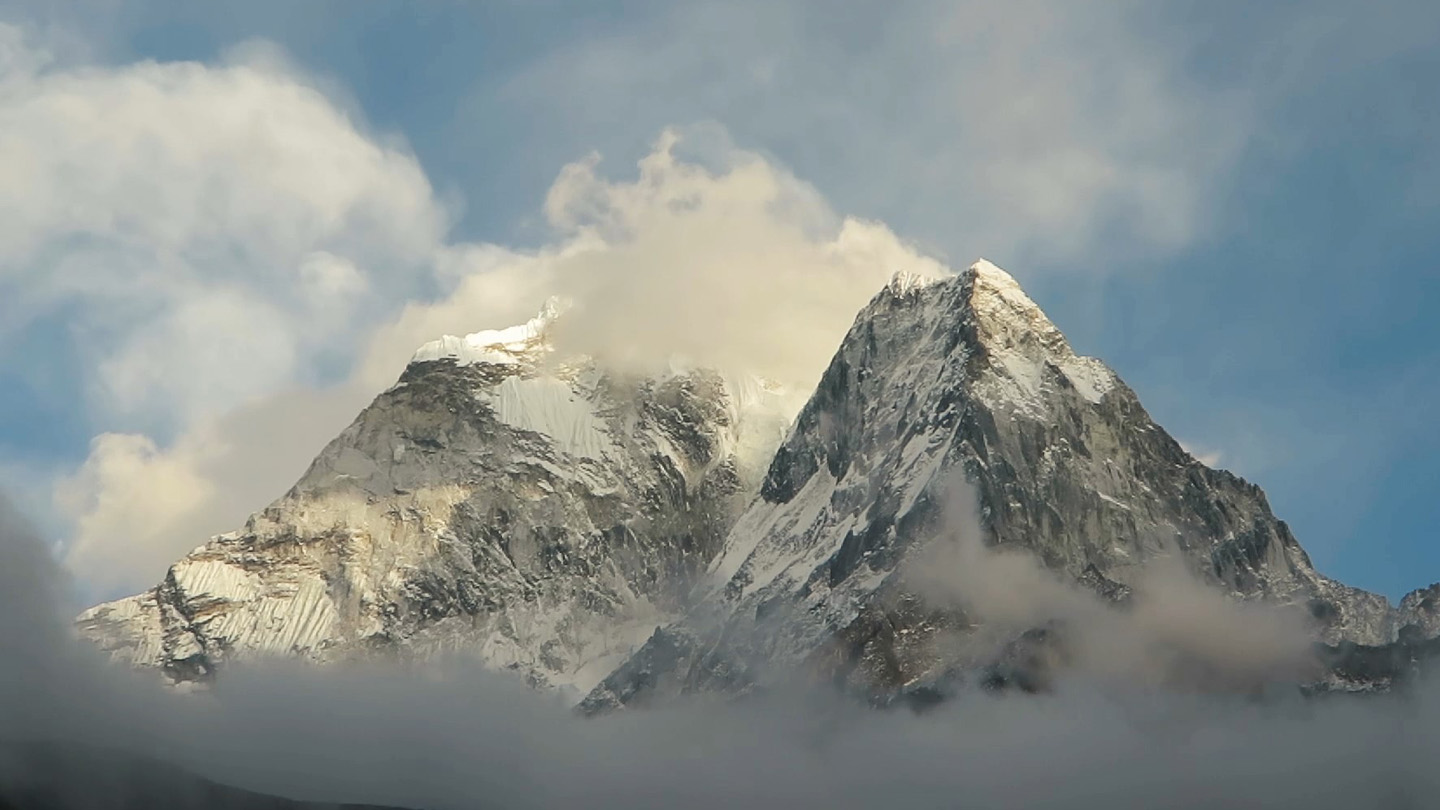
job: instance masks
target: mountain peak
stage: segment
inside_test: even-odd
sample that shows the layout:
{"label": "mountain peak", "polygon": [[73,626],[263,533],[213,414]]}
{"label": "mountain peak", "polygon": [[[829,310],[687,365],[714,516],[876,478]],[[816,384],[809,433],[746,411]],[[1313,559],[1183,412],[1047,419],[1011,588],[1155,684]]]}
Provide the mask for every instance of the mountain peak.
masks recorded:
{"label": "mountain peak", "polygon": [[978,259],[968,267],[967,272],[978,281],[996,289],[1011,289],[1025,296],[1018,283],[1008,272],[983,257]]}
{"label": "mountain peak", "polygon": [[[1071,664],[1108,678],[1123,669],[1140,683],[1183,682],[1198,671],[1217,688],[1249,687],[1308,666],[1309,642],[1383,644],[1394,640],[1394,613],[1385,599],[1321,576],[1257,487],[1199,464],[1152,420],[1129,389],[1099,360],[1080,356],[1009,274],[981,259],[962,272],[928,284],[890,286],[863,309],[770,465],[761,494],[734,523],[687,618],[657,633],[581,704],[590,712],[692,691],[744,692],[789,665],[883,703],[911,689],[950,682],[1018,682],[1032,676],[1012,662],[1037,639],[1054,640]],[[1287,635],[1252,660],[1208,641],[1245,631],[1226,600],[1282,606]],[[1177,581],[1213,596],[1197,636],[1170,627],[1173,604],[1197,605],[1185,591],[1155,586],[1173,564]],[[1083,650],[1092,619],[1105,639],[1132,638],[1139,655],[1116,661],[1119,645]],[[1424,594],[1413,599],[1412,635],[1424,635],[1430,626]]]}
{"label": "mountain peak", "polygon": [[559,298],[551,297],[546,301],[537,315],[523,324],[495,330],[484,330],[462,336],[446,335],[422,345],[411,358],[411,364],[450,359],[460,366],[482,363],[512,365],[548,349],[546,334],[553,323],[569,306]]}
{"label": "mountain peak", "polygon": [[1057,339],[1068,351],[1068,345],[1063,336],[1041,309],[1025,292],[1019,283],[1006,271],[986,260],[980,259],[970,266],[961,276],[962,280],[967,280],[971,286],[970,304],[977,314],[1000,323],[1007,327],[1016,327],[1045,333],[1046,337]]}
{"label": "mountain peak", "polygon": [[1096,403],[1118,383],[1114,373],[1101,361],[1076,354],[1062,333],[1009,273],[983,258],[973,263],[955,282],[968,287],[967,305],[973,316],[976,340],[988,359],[993,373],[989,390],[1011,404],[1038,406],[1049,400],[1046,389],[1060,376],[1090,402]]}

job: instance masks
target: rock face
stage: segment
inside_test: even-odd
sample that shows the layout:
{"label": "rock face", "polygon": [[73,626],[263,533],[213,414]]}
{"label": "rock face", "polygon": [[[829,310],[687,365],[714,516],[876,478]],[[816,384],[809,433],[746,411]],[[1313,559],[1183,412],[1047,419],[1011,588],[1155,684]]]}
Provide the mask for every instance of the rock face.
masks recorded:
{"label": "rock face", "polygon": [[1399,605],[1395,622],[1398,629],[1398,634],[1402,640],[1413,640],[1433,638],[1440,635],[1440,582],[1426,588],[1416,590],[1403,597]]}
{"label": "rock face", "polygon": [[[774,459],[758,497],[732,529],[709,571],[705,597],[686,619],[662,630],[586,699],[586,708],[600,710],[679,691],[745,688],[756,666],[786,662],[876,696],[941,677],[948,668],[982,666],[954,637],[977,635],[982,628],[964,612],[927,598],[917,581],[931,540],[954,530],[945,505],[958,479],[972,486],[986,548],[1022,551],[1060,579],[1122,603],[1147,561],[1177,557],[1198,580],[1237,599],[1300,607],[1320,641],[1382,645],[1395,638],[1395,615],[1386,599],[1322,577],[1256,485],[1198,462],[1150,419],[1132,391],[1102,362],[1074,354],[1059,331],[1006,273],[982,260],[963,273],[932,283],[897,278],[862,311]],[[1416,598],[1415,622],[1435,621]]]}
{"label": "rock face", "polygon": [[80,631],[120,659],[161,669],[175,682],[203,681],[232,659],[277,654],[327,661],[377,653],[410,657],[462,650],[497,668],[516,669],[534,683],[586,691],[655,629],[681,613],[690,583],[714,555],[735,515],[757,488],[765,463],[789,420],[776,409],[777,393],[754,381],[734,382],[700,369],[641,379],[606,373],[584,358],[555,359],[544,334],[554,310],[521,327],[438,341],[422,348],[395,386],[378,397],[318,458],[288,494],[249,520],[244,529],[214,538],[173,565],[154,590],[87,610],[77,621]]}

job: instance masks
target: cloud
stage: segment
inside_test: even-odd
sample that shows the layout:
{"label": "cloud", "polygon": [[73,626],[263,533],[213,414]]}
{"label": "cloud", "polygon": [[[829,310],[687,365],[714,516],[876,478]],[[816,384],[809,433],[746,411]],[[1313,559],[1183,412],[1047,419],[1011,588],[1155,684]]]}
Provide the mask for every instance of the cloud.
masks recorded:
{"label": "cloud", "polygon": [[30,42],[30,33],[9,25],[0,28],[0,240],[1,340],[48,318],[64,318],[78,353],[96,422],[151,431],[166,437],[193,419],[219,414],[241,400],[318,376],[322,358],[342,366],[356,351],[348,345],[402,301],[431,289],[430,258],[449,221],[413,155],[369,135],[305,77],[262,48],[241,48],[222,64],[140,62],[113,68],[58,63]]}
{"label": "cloud", "polygon": [[1180,446],[1184,450],[1205,466],[1217,469],[1224,455],[1219,450],[1213,450],[1200,446],[1181,441]]}
{"label": "cloud", "polygon": [[[493,97],[539,104],[560,131],[615,133],[613,109],[626,109],[630,127],[699,119],[721,120],[743,141],[765,144],[850,211],[905,224],[909,235],[946,248],[995,256],[1008,266],[1101,273],[1114,263],[1167,256],[1191,244],[1209,222],[1214,203],[1254,128],[1255,96],[1247,89],[1219,88],[1200,79],[1188,59],[1201,44],[1155,23],[1162,16],[1148,3],[1122,2],[1084,8],[1060,1],[923,3],[839,13],[819,2],[688,4],[545,54]],[[482,94],[475,101],[477,112],[493,98]]]}
{"label": "cloud", "polygon": [[[0,797],[37,785],[74,797],[75,806],[111,806],[116,798],[166,788],[175,802],[174,772],[147,763],[168,763],[221,782],[291,797],[437,808],[468,808],[480,803],[512,808],[729,807],[933,807],[938,806],[1067,808],[1260,806],[1312,810],[1373,806],[1424,807],[1440,788],[1429,760],[1440,741],[1440,703],[1432,683],[1405,697],[1322,701],[1229,699],[1130,689],[1104,690],[1066,682],[1050,695],[1003,698],[971,692],[923,714],[868,709],[824,690],[778,691],[741,703],[695,702],[586,720],[504,675],[438,664],[422,672],[377,668],[239,667],[203,697],[164,690],[154,680],[107,666],[64,630],[60,572],[29,529],[0,503],[0,732]],[[58,752],[52,770],[33,766],[48,751]]]}
{"label": "cloud", "polygon": [[216,533],[239,528],[249,514],[284,493],[333,435],[337,435],[373,396],[373,390],[352,383],[317,389],[291,388],[263,397],[218,417],[194,424],[172,443],[162,447],[144,434],[105,433],[93,439],[88,457],[79,469],[58,479],[53,490],[58,509],[73,519],[63,557],[68,570],[81,577],[85,595],[91,600],[118,597],[158,583],[171,563]]}
{"label": "cloud", "polygon": [[1245,691],[1276,683],[1304,682],[1316,667],[1306,614],[1298,608],[1238,602],[1200,579],[1200,573],[1188,569],[1178,550],[1146,561],[1126,578],[1132,593],[1123,608],[1045,567],[1030,549],[987,546],[974,488],[957,474],[946,488],[941,533],[906,564],[905,579],[934,605],[953,605],[980,622],[981,632],[990,640],[1008,641],[1033,628],[1054,627],[1068,668],[1081,677],[1142,688],[1171,687]]}
{"label": "cloud", "polygon": [[[933,276],[945,272],[939,263],[918,253],[881,224],[840,217],[810,187],[756,154],[740,150],[712,131],[693,133],[704,160],[684,160],[677,153],[689,140],[667,129],[631,180],[606,179],[592,156],[563,168],[550,191],[545,209],[556,233],[551,243],[528,252],[493,245],[436,243],[427,264],[448,295],[414,302],[354,339],[352,371],[333,386],[296,386],[310,364],[289,334],[322,321],[333,305],[364,294],[375,284],[344,257],[318,250],[302,254],[293,286],[298,300],[315,297],[316,315],[299,325],[276,305],[231,287],[194,295],[165,316],[133,329],[130,353],[109,360],[98,369],[117,402],[144,403],[159,392],[171,401],[198,398],[180,435],[164,445],[145,434],[107,434],[96,440],[81,471],[61,483],[59,503],[77,522],[66,560],[103,593],[151,585],[170,562],[215,533],[236,527],[246,514],[281,492],[314,453],[376,393],[391,384],[417,346],[444,333],[462,333],[524,321],[551,295],[574,302],[555,335],[562,350],[599,356],[616,366],[651,372],[680,361],[765,377],[786,387],[797,411],[860,308],[896,272]],[[315,416],[295,407],[296,397],[306,398]],[[300,437],[297,424],[317,432]]]}
{"label": "cloud", "polygon": [[56,483],[56,506],[74,522],[65,557],[98,593],[158,579],[166,563],[279,494],[366,400],[345,383],[376,327],[394,317],[404,303],[445,288],[435,262],[451,216],[404,145],[374,135],[273,48],[247,44],[215,64],[142,62],[106,68],[61,59],[34,31],[0,23],[0,344],[21,345],[30,330],[54,333],[68,342],[69,376],[80,379],[89,426],[98,433],[82,466]]}
{"label": "cloud", "polygon": [[804,400],[859,310],[897,272],[930,277],[945,273],[943,266],[908,247],[884,225],[836,216],[815,190],[757,155],[726,146],[711,150],[700,164],[677,157],[680,134],[667,129],[652,152],[639,162],[639,176],[632,182],[613,182],[597,176],[593,160],[570,165],[563,171],[547,196],[546,213],[557,228],[593,245],[553,264],[557,292],[578,304],[558,325],[557,340],[564,346],[622,361],[662,364],[670,354],[730,371],[757,374],[785,384]]}

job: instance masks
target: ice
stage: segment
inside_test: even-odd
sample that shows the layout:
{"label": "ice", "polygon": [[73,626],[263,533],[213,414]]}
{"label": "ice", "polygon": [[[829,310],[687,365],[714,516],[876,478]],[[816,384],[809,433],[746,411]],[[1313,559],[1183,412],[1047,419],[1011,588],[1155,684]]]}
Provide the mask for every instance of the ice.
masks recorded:
{"label": "ice", "polygon": [[496,330],[484,330],[461,337],[447,335],[422,345],[412,357],[412,363],[450,359],[461,365],[480,363],[504,364],[517,364],[528,356],[545,349],[544,336],[549,326],[565,308],[565,303],[553,298],[547,301],[540,314],[523,324]]}
{"label": "ice", "polygon": [[550,376],[538,376],[530,378],[508,377],[496,388],[491,397],[497,418],[513,427],[547,435],[559,451],[575,456],[604,459],[613,446],[604,424],[596,415],[590,402],[580,397],[570,384]]}

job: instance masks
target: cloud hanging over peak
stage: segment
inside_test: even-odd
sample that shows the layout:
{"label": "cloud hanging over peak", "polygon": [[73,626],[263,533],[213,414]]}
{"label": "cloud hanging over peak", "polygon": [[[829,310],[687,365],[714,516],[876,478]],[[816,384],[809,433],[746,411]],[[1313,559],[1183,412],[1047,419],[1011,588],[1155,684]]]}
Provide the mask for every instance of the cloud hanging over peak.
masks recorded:
{"label": "cloud hanging over peak", "polygon": [[674,353],[699,364],[767,377],[807,396],[858,310],[897,272],[933,277],[946,272],[940,264],[909,247],[884,225],[838,216],[814,189],[755,154],[732,148],[708,156],[715,168],[679,159],[680,134],[667,129],[652,152],[639,161],[639,176],[632,182],[609,181],[597,175],[593,160],[568,166],[547,197],[547,212],[554,223],[594,243],[554,266],[556,293],[578,302],[575,311],[559,322],[558,339],[580,350],[618,359],[661,361]]}
{"label": "cloud hanging over peak", "polygon": [[[546,238],[525,247],[464,242],[449,235],[452,214],[404,144],[368,131],[340,89],[303,74],[274,45],[250,41],[215,63],[145,62],[102,68],[57,60],[21,38],[0,98],[1,159],[25,169],[1,194],[0,257],[10,257],[11,324],[64,318],[77,350],[93,432],[107,435],[65,484],[64,511],[77,528],[69,544],[77,571],[137,586],[156,580],[161,565],[278,495],[367,398],[391,383],[416,347],[438,337],[522,323],[552,294],[575,302],[555,333],[563,348],[646,371],[679,360],[765,377],[785,385],[798,409],[861,306],[896,272],[935,276],[945,269],[878,220],[848,216],[774,157],[737,146],[723,125],[666,126],[698,117],[695,110],[672,109],[645,135],[661,134],[630,173],[592,153],[562,168],[543,199]],[[1199,114],[1172,90],[1166,55],[1121,29],[1114,58],[1098,55],[1063,6],[1040,3],[1014,17],[978,4],[904,12],[884,21],[877,50],[840,54],[821,44],[814,65],[795,64],[771,39],[797,31],[796,9],[756,11],[774,24],[741,41],[746,75],[732,76],[726,61],[707,88],[724,98],[732,80],[783,88],[801,73],[827,91],[793,97],[811,135],[854,124],[845,143],[880,143],[870,125],[827,118],[834,82],[856,80],[903,39],[920,50],[896,63],[904,87],[886,124],[907,154],[878,156],[943,185],[902,190],[946,217],[956,238],[989,255],[1084,255],[1119,216],[1162,251],[1188,240],[1198,170],[1185,161],[1210,153],[1178,144],[1173,127]],[[651,46],[668,32],[693,38],[693,26],[735,24],[733,9],[664,14],[625,37],[595,40],[567,55],[550,55],[506,86],[546,102],[568,100],[577,88],[548,86],[559,68],[590,95],[576,109],[615,100],[608,84],[643,70],[661,89],[709,64],[715,53]],[[316,432],[262,462],[262,449],[229,436],[238,421],[288,436],[293,416],[274,404],[300,395],[316,404],[304,419]],[[148,497],[158,513],[145,530],[129,515],[138,498],[113,495],[148,480],[186,483],[187,493]],[[266,472],[263,486],[218,485],[227,467]],[[858,165],[856,154],[833,152],[836,140],[815,136],[815,153],[839,166]],[[902,193],[858,169],[879,200]],[[1097,97],[1106,117],[1089,116]]]}
{"label": "cloud hanging over peak", "polygon": [[[71,567],[106,594],[158,580],[165,565],[216,532],[230,529],[284,488],[370,397],[392,383],[417,346],[448,333],[461,334],[525,321],[552,295],[574,302],[554,333],[561,351],[596,356],[614,367],[650,373],[680,362],[765,378],[783,386],[797,411],[860,308],[897,272],[931,277],[947,271],[883,225],[837,215],[815,189],[758,154],[734,147],[719,129],[665,130],[629,179],[610,179],[593,155],[561,169],[544,206],[554,238],[537,249],[451,242],[438,235],[405,248],[408,263],[386,265],[399,279],[377,271],[371,253],[317,233],[282,250],[292,268],[266,288],[232,267],[166,279],[185,294],[156,283],[157,294],[136,304],[153,314],[124,325],[120,351],[105,355],[91,372],[115,428],[97,438],[83,467],[59,483],[57,502],[75,525],[67,557]],[[174,433],[125,430],[127,413],[150,413],[159,398],[169,404]],[[439,296],[395,296],[417,275],[430,279]],[[293,436],[296,423],[314,431],[279,448],[265,436]],[[349,371],[324,381],[322,365],[327,361]],[[135,241],[151,247],[159,240],[152,234]],[[389,312],[365,305],[392,302]],[[435,204],[406,207],[437,212]]]}

